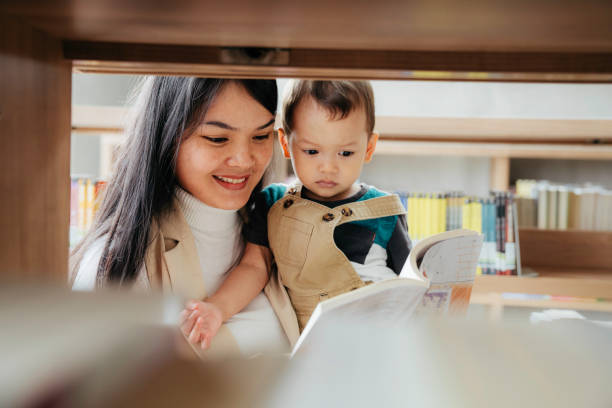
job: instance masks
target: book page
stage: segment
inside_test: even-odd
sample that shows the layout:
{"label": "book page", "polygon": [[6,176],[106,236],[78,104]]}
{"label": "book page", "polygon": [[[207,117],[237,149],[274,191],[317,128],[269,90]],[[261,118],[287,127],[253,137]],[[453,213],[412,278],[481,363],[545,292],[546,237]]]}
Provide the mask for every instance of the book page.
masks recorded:
{"label": "book page", "polygon": [[301,347],[307,338],[312,336],[317,327],[325,327],[325,322],[350,320],[352,322],[369,326],[379,326],[396,327],[408,324],[426,289],[425,282],[396,278],[369,285],[324,301],[318,304],[295,345],[292,355]]}
{"label": "book page", "polygon": [[436,243],[428,249],[423,258],[419,269],[430,282],[430,286],[424,296],[419,309],[419,313],[425,312],[448,313],[465,312],[468,306],[482,244],[483,236],[476,234],[467,236],[453,238]]}

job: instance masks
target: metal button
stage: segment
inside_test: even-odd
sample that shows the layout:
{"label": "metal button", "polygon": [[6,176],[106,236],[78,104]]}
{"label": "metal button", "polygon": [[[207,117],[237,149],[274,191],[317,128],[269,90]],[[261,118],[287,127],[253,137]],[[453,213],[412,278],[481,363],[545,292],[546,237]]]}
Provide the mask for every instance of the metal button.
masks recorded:
{"label": "metal button", "polygon": [[343,208],[341,211],[341,213],[345,216],[350,216],[354,213],[353,212],[351,209],[347,207],[348,208]]}
{"label": "metal button", "polygon": [[283,203],[283,207],[286,208],[290,207],[294,202],[292,199],[288,199]]}
{"label": "metal button", "polygon": [[332,221],[334,218],[335,217],[333,213],[328,213],[324,215],[323,215],[322,219],[327,222]]}
{"label": "metal button", "polygon": [[288,190],[288,194],[295,195],[297,193],[297,189],[295,188],[291,188]]}

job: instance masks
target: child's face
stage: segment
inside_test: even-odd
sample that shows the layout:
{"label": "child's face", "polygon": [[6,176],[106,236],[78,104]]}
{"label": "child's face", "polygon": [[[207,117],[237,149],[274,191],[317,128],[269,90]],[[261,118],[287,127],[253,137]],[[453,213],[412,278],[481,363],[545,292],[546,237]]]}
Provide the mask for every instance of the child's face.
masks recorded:
{"label": "child's face", "polygon": [[324,201],[334,201],[346,198],[358,192],[359,188],[356,182],[360,175],[364,161],[369,161],[374,150],[378,135],[367,135],[365,113],[362,109],[352,111],[349,115],[340,120],[330,117],[330,113],[320,106],[311,98],[307,98],[298,105],[294,112],[294,128],[292,134],[287,137],[282,130],[279,131],[280,141],[285,151],[290,153],[294,170],[301,183],[313,194],[312,198]]}

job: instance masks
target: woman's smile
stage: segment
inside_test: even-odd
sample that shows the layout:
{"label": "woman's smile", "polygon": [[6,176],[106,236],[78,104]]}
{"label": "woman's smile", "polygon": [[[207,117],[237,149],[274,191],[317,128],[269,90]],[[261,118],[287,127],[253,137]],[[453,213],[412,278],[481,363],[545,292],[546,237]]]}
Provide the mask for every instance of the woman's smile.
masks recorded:
{"label": "woman's smile", "polygon": [[227,189],[232,190],[240,190],[247,186],[248,181],[249,177],[248,175],[242,176],[229,176],[213,175],[213,177],[218,184]]}

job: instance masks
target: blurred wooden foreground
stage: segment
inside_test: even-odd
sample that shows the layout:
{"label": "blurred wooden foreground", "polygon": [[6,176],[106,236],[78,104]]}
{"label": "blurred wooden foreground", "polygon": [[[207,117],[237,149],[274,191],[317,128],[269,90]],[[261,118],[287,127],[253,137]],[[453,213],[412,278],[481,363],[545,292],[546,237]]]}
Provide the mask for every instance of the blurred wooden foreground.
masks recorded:
{"label": "blurred wooden foreground", "polygon": [[301,349],[291,361],[284,355],[266,355],[253,358],[203,362],[177,352],[177,330],[172,321],[179,305],[174,299],[121,293],[77,293],[46,287],[12,287],[5,284],[0,291],[0,359],[0,407],[96,407],[107,406],[188,407],[203,406],[226,407],[310,407],[314,405],[365,407],[442,406],[501,407],[581,406],[608,407],[612,404],[612,390],[608,384],[612,374],[612,355],[609,351],[612,335],[610,324],[585,321],[560,321],[538,326],[504,322],[495,324],[477,319],[445,320],[416,320],[408,327],[387,327],[357,319],[332,322],[315,332],[308,347]]}

